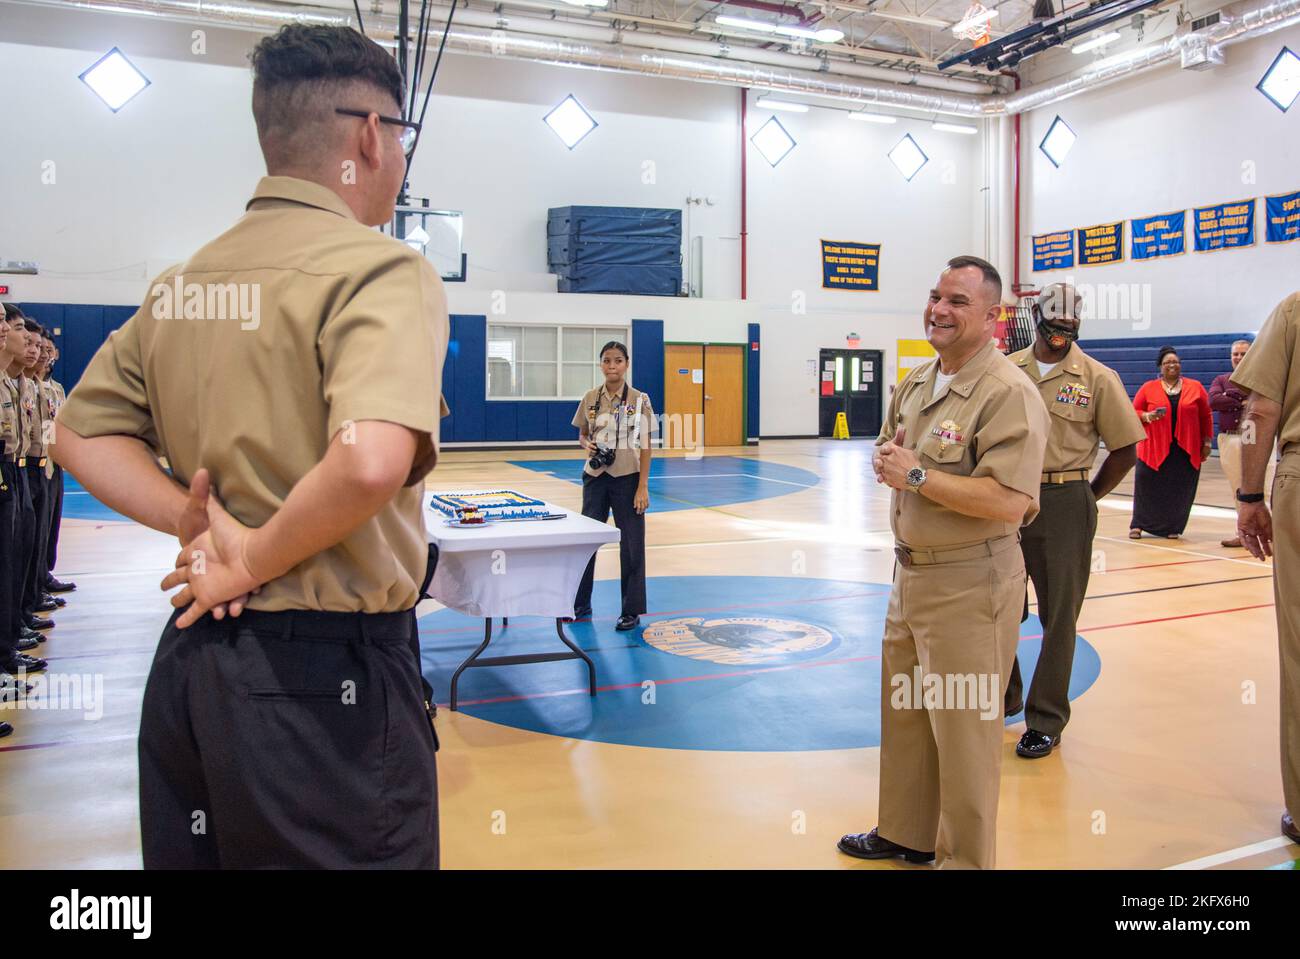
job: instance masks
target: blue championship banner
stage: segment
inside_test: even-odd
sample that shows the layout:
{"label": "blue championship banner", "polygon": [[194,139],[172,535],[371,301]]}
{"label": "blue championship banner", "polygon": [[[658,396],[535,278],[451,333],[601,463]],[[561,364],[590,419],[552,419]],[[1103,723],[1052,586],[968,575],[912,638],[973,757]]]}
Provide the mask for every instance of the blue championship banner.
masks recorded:
{"label": "blue championship banner", "polygon": [[1124,258],[1124,221],[1077,229],[1079,266],[1098,265],[1122,262]]}
{"label": "blue championship banner", "polygon": [[1185,250],[1185,210],[1161,215],[1130,220],[1131,238],[1131,257],[1134,261],[1183,254]]}
{"label": "blue championship banner", "polygon": [[1067,230],[1060,232],[1032,236],[1032,272],[1038,272],[1059,269],[1074,268],[1074,231]]}
{"label": "blue championship banner", "polygon": [[1197,252],[1203,252],[1242,247],[1253,246],[1255,242],[1254,224],[1255,198],[1194,209],[1194,247]]}
{"label": "blue championship banner", "polygon": [[1266,197],[1266,243],[1277,243],[1300,239],[1300,191],[1290,194]]}
{"label": "blue championship banner", "polygon": [[879,263],[881,244],[875,244],[821,240],[823,271],[823,288],[874,291],[879,290]]}

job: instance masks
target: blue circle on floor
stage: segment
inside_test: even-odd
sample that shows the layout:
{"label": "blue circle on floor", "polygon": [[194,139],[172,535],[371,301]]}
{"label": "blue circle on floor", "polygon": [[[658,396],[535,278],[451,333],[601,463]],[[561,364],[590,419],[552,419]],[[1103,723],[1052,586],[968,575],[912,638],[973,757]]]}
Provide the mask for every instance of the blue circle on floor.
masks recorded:
{"label": "blue circle on floor", "polygon": [[[565,625],[569,637],[592,658],[597,670],[598,695],[588,695],[586,666],[579,660],[467,669],[458,681],[459,709],[470,716],[506,726],[568,738],[658,748],[740,751],[800,751],[871,747],[880,744],[880,650],[890,585],[801,577],[652,577],[648,582],[650,613],[642,617],[642,629],[622,634],[613,627],[620,608],[618,580],[597,580],[593,594],[594,620]],[[442,609],[419,619],[424,673],[440,703],[448,703],[451,674],[483,640],[483,620]],[[563,651],[553,620],[519,616],[503,629],[498,619],[485,657]],[[1077,641],[1070,691],[1071,700],[1086,691],[1100,674],[1098,652],[1081,637]],[[1033,615],[1021,625],[1020,666],[1027,687],[1039,654],[1041,625]]]}
{"label": "blue circle on floor", "polygon": [[[647,485],[650,495],[650,513],[728,505],[766,499],[798,492],[818,485],[822,481],[818,474],[793,466],[739,456],[703,456],[696,458],[659,456],[652,459]],[[580,485],[582,481],[583,461],[577,458],[551,460],[511,461],[511,465],[531,470]]]}

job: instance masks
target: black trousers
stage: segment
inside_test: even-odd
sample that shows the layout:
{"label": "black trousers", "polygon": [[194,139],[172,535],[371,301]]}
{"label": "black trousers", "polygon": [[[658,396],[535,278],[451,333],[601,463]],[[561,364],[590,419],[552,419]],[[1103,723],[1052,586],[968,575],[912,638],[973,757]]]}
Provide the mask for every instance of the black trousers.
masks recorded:
{"label": "black trousers", "polygon": [[62,467],[55,464],[53,477],[48,484],[51,501],[49,530],[46,545],[46,565],[45,582],[51,577],[57,561],[57,552],[61,522],[64,493],[64,479]]}
{"label": "black trousers", "polygon": [[26,586],[31,568],[35,543],[36,517],[29,473],[26,468],[16,466],[17,496],[15,503],[15,543],[13,577],[13,629],[15,636],[33,610],[27,604]]}
{"label": "black trousers", "polygon": [[248,610],[240,618],[215,621],[209,615],[184,631],[175,628],[175,613],[164,630],[145,689],[139,740],[141,832],[145,868],[436,868],[438,863],[437,786],[434,737],[411,647],[414,611],[378,614]]}
{"label": "black trousers", "polygon": [[46,549],[51,507],[49,492],[49,482],[45,475],[44,467],[38,466],[36,459],[29,459],[26,468],[28,485],[33,506],[32,546],[24,584],[23,605],[25,614],[33,614],[43,592],[48,573],[46,562]]}
{"label": "black trousers", "polygon": [[[633,507],[640,474],[636,472],[615,478],[603,473],[594,477],[584,472],[582,514],[603,523],[607,521],[612,510],[615,525],[621,532],[620,553],[622,616],[640,616],[646,612],[645,559],[645,517]],[[581,581],[575,601],[575,610],[590,607],[596,559],[594,553]]]}
{"label": "black trousers", "polygon": [[17,652],[16,646],[18,634],[15,591],[19,576],[14,567],[18,564],[17,537],[17,506],[21,497],[16,464],[0,457],[0,492],[0,663],[9,659]]}
{"label": "black trousers", "polygon": [[[1021,546],[1028,575],[1034,585],[1043,632],[1040,652],[1025,704],[1025,721],[1028,728],[1052,736],[1060,736],[1070,717],[1069,687],[1076,644],[1077,623],[1090,577],[1093,540],[1096,532],[1098,508],[1089,482],[1081,480],[1062,484],[1045,484],[1040,487],[1040,513],[1022,532]],[[1023,680],[1016,659],[1006,694],[1007,705],[1021,701]]]}

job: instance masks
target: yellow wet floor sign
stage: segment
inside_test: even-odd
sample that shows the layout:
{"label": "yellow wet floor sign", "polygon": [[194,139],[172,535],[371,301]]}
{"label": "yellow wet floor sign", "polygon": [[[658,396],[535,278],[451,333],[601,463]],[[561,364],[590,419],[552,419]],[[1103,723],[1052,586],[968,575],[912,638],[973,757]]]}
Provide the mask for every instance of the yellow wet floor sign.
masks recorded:
{"label": "yellow wet floor sign", "polygon": [[833,439],[849,439],[849,433],[846,416],[845,412],[837,412],[836,419],[833,431]]}

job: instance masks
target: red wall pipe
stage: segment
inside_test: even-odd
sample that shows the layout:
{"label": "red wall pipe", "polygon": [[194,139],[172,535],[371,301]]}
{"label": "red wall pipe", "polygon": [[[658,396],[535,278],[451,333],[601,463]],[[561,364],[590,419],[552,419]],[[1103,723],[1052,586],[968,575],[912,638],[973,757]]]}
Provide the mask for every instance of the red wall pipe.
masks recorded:
{"label": "red wall pipe", "polygon": [[740,299],[747,299],[747,150],[746,132],[748,88],[740,88],[741,105],[740,120],[740,246]]}

